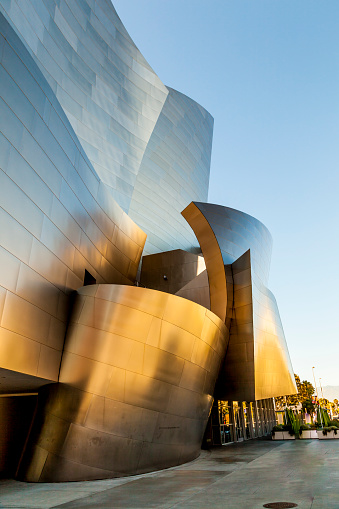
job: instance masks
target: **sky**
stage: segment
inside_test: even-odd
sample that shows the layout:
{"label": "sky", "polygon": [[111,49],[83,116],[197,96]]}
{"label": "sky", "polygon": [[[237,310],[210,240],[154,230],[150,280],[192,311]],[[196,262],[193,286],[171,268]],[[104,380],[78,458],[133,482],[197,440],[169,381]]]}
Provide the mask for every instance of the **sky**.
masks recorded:
{"label": "sky", "polygon": [[335,0],[201,0],[112,0],[117,12],[133,40],[164,84],[176,89],[192,98],[209,111],[214,118],[214,129],[209,194],[209,201],[241,210],[257,218],[267,226],[273,237],[273,248],[269,287],[276,297],[295,373],[314,384],[312,369],[313,365],[317,385],[339,385],[339,237],[338,233],[339,213],[339,2]]}

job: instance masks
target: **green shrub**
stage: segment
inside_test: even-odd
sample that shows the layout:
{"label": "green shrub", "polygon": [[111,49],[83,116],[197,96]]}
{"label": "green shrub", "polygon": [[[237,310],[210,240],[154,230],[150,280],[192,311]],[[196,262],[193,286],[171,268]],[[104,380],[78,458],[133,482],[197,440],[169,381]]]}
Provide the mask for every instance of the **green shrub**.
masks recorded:
{"label": "green shrub", "polygon": [[275,432],[280,432],[284,431],[288,432],[292,435],[294,434],[290,432],[292,431],[291,426],[285,424],[281,424],[279,425],[275,425],[272,429],[272,436],[276,435],[275,434]]}
{"label": "green shrub", "polygon": [[336,436],[339,429],[339,427],[335,426],[327,426],[322,429],[322,432],[325,437],[329,432],[333,431]]}

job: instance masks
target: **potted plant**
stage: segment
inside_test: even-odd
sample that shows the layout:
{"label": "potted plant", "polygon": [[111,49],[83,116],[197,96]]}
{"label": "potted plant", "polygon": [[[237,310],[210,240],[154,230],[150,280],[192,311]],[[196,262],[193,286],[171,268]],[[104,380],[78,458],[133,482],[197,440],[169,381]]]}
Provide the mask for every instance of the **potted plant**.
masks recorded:
{"label": "potted plant", "polygon": [[295,438],[295,434],[290,425],[285,424],[283,425],[277,425],[273,427],[272,432],[272,440],[294,440]]}
{"label": "potted plant", "polygon": [[283,425],[274,426],[272,432],[272,440],[287,440],[294,439],[299,437],[300,429],[300,422],[292,410],[285,408],[284,423]]}
{"label": "potted plant", "polygon": [[318,437],[316,427],[316,425],[306,424],[302,424],[300,427],[300,439],[317,439]]}
{"label": "potted plant", "polygon": [[318,438],[322,440],[325,439],[332,439],[339,438],[339,432],[338,434],[339,426],[339,420],[335,419],[331,421],[329,417],[326,409],[319,407],[318,410],[318,422],[321,421],[322,427],[317,430]]}
{"label": "potted plant", "polygon": [[326,426],[321,429],[317,430],[317,434],[319,439],[323,440],[324,439],[339,439],[339,427],[337,426]]}

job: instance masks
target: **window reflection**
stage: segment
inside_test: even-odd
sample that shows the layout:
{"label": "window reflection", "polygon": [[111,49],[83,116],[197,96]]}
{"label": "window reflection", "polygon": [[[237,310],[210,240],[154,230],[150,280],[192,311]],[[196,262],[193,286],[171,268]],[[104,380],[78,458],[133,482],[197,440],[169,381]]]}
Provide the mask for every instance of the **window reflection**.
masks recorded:
{"label": "window reflection", "polygon": [[234,419],[235,431],[236,439],[237,441],[241,441],[245,438],[244,437],[241,414],[241,407],[237,401],[233,401],[233,407]]}
{"label": "window reflection", "polygon": [[250,420],[248,404],[245,402],[242,403],[243,407],[244,424],[245,436],[246,434],[246,439],[250,439],[251,438],[250,433],[249,420]]}
{"label": "window reflection", "polygon": [[275,423],[275,419],[271,418],[272,400],[260,400],[253,402],[244,402],[220,400],[215,405],[215,420],[214,427],[218,437],[218,442],[214,438],[213,443],[216,445],[224,445],[230,442],[241,441],[262,436],[268,434]]}
{"label": "window reflection", "polygon": [[232,441],[233,441],[233,437],[232,428],[233,425],[231,419],[229,401],[219,401],[218,404],[219,416],[220,428],[221,440],[221,444],[223,445]]}

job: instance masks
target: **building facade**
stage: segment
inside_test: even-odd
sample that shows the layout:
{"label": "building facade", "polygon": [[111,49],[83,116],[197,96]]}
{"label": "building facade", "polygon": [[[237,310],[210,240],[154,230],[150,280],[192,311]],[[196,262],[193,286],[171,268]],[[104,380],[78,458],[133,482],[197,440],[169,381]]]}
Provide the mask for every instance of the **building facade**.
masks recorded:
{"label": "building facade", "polygon": [[216,425],[212,417],[218,414],[221,443],[226,441],[227,414],[232,416],[234,429],[228,436],[236,440],[248,428],[245,439],[259,435],[264,422],[271,426],[272,397],[296,392],[293,373],[275,299],[267,287],[272,237],[262,223],[242,212],[207,203],[213,123],[211,115],[193,100],[163,84],[134,45],[109,0],[10,0],[0,4],[0,258],[0,416],[2,425],[1,466],[2,475],[15,475],[20,479],[42,482],[104,478],[139,473],[178,464],[198,456],[205,431]]}

